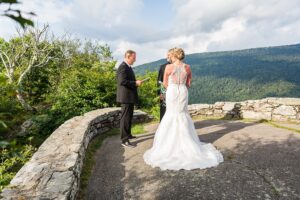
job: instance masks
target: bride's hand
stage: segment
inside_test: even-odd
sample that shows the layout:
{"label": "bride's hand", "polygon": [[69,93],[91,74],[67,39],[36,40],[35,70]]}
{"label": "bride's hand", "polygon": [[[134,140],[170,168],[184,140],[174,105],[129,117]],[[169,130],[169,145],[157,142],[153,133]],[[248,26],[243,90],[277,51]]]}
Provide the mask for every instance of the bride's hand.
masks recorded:
{"label": "bride's hand", "polygon": [[164,98],[163,94],[160,94],[160,100],[164,100]]}

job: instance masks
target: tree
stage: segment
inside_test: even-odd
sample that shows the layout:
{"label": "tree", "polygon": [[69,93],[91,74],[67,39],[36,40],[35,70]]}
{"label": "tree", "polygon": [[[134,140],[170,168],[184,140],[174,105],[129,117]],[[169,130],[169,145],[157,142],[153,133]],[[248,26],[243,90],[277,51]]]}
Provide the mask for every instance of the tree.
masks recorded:
{"label": "tree", "polygon": [[5,5],[3,4],[8,4],[8,9],[4,10],[5,11],[1,14],[0,12],[0,15],[8,17],[12,19],[18,23],[24,28],[28,25],[30,26],[34,26],[34,25],[33,21],[27,18],[23,17],[22,13],[23,14],[31,16],[35,16],[35,13],[31,12],[23,12],[18,9],[14,9],[10,7],[13,5],[15,5],[21,3],[17,0],[0,0],[0,6]]}
{"label": "tree", "polygon": [[26,101],[23,94],[23,88],[25,79],[30,72],[35,68],[41,67],[45,67],[50,61],[57,58],[54,53],[55,45],[49,41],[48,30],[49,26],[45,25],[42,29],[36,29],[32,28],[30,29],[18,30],[19,36],[21,37],[13,39],[9,42],[0,42],[0,59],[5,69],[5,74],[8,79],[8,83],[16,85],[16,95],[18,100],[26,111],[31,111],[35,110]]}

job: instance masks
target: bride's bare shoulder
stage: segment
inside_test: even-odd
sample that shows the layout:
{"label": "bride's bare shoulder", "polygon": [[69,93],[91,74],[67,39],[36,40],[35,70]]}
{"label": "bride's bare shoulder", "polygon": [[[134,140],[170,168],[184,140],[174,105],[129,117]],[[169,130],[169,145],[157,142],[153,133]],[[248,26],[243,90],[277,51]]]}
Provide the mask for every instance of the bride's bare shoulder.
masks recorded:
{"label": "bride's bare shoulder", "polygon": [[167,64],[166,67],[167,68],[173,67],[172,66],[171,62],[170,64]]}
{"label": "bride's bare shoulder", "polygon": [[165,70],[166,71],[170,71],[173,67],[173,65],[171,64],[167,64]]}

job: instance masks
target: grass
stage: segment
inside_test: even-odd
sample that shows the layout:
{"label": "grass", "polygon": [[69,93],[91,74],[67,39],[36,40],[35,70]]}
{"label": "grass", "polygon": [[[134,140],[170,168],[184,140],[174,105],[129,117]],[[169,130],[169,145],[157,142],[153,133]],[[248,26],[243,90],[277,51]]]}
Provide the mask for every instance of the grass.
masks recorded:
{"label": "grass", "polygon": [[[276,122],[268,120],[263,119],[261,120],[256,120],[246,119],[241,120],[244,122],[251,122],[262,123],[270,125],[274,127],[288,130],[293,131],[299,133],[300,133],[300,130],[298,129],[293,128],[277,124]],[[293,124],[297,124],[298,123],[286,122],[287,123]]]}
{"label": "grass", "polygon": [[[266,120],[264,119],[260,120],[248,119],[230,119],[214,117],[197,116],[196,116],[191,119],[196,120],[227,120],[231,121],[230,120],[234,121],[235,120],[239,120],[246,123],[251,123],[249,122],[256,123],[263,123],[268,124],[274,127],[288,130],[293,131],[299,133],[300,133],[300,131],[299,129],[291,128],[286,126],[280,125],[276,123],[273,121]],[[296,124],[298,123],[287,122],[287,123]]]}
{"label": "grass", "polygon": [[218,120],[233,121],[238,121],[243,119],[237,118],[234,117],[234,118],[228,116],[220,117],[209,116],[197,115],[199,116],[195,115],[197,116],[192,116],[193,121],[200,120]]}
{"label": "grass", "polygon": [[143,124],[137,124],[133,125],[133,126],[131,130],[133,135],[137,135],[140,134],[145,133],[144,126]]}
{"label": "grass", "polygon": [[210,117],[206,116],[196,115],[197,116],[192,116],[192,120],[224,120],[220,117]]}
{"label": "grass", "polygon": [[262,123],[266,121],[267,120],[263,120],[249,119],[241,119],[242,122],[251,123]]}
{"label": "grass", "polygon": [[97,136],[90,142],[86,152],[85,158],[81,174],[80,179],[80,188],[78,192],[78,198],[76,199],[85,199],[84,197],[86,188],[88,184],[88,181],[91,175],[92,171],[93,168],[95,164],[95,160],[94,158],[96,151],[100,148],[102,144],[105,139],[111,136],[118,135],[120,131],[119,130],[118,128],[115,128],[103,134],[101,134]]}
{"label": "grass", "polygon": [[271,121],[268,121],[264,122],[264,123],[272,125],[274,127],[288,130],[293,131],[299,133],[300,133],[300,130],[298,129],[288,127],[277,124]]}

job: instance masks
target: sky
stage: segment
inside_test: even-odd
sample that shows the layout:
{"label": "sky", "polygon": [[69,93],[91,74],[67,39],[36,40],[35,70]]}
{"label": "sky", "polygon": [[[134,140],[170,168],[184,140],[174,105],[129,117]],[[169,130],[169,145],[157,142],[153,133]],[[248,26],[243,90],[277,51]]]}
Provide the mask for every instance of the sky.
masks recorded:
{"label": "sky", "polygon": [[[183,48],[187,54],[194,53],[234,50],[261,47],[284,45],[300,43],[300,0],[224,0],[97,0],[19,0],[23,3],[18,6],[24,11],[33,11],[38,15],[32,20],[40,25],[48,22],[52,32],[58,36],[67,32],[78,38],[83,39],[97,40],[110,46],[115,60],[122,61],[125,50],[130,49],[137,51],[137,58],[136,65],[154,61],[165,57],[166,53],[170,48],[177,47]],[[7,39],[16,36],[16,23],[8,18],[0,16],[0,37]]]}

